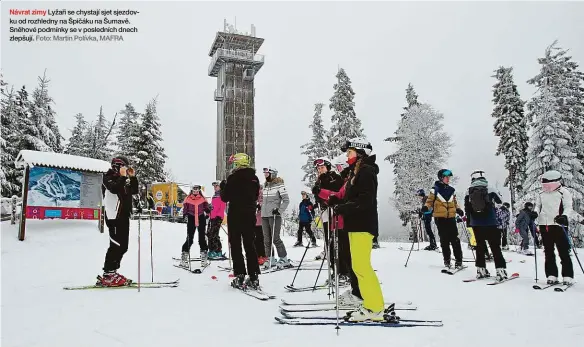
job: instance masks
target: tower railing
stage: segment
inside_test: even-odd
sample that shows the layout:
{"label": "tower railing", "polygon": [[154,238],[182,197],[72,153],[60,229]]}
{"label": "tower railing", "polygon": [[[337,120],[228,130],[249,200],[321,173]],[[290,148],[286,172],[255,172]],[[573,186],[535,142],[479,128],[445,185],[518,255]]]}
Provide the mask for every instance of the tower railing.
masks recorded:
{"label": "tower railing", "polygon": [[255,54],[247,51],[226,49],[222,48],[217,49],[213,56],[210,64],[208,69],[208,73],[211,77],[216,74],[218,70],[218,66],[217,62],[221,59],[222,60],[229,60],[240,61],[248,63],[257,64],[261,66],[264,62],[264,56],[260,54]]}

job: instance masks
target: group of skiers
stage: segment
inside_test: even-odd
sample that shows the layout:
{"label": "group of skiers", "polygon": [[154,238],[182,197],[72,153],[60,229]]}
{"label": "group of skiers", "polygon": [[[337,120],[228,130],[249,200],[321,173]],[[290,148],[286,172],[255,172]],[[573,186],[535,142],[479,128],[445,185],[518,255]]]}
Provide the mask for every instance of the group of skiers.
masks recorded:
{"label": "group of skiers", "polygon": [[[490,247],[496,270],[496,281],[507,280],[506,261],[501,250],[508,250],[507,232],[510,224],[510,204],[502,202],[498,192],[490,187],[484,171],[476,170],[471,175],[471,185],[465,193],[463,209],[459,207],[454,188],[449,185],[452,172],[446,169],[438,171],[438,179],[427,197],[421,188],[417,193],[423,205],[419,212],[424,224],[430,243],[426,250],[437,250],[436,239],[432,231],[431,220],[433,219],[438,231],[445,268],[451,270],[451,246],[455,261],[454,270],[463,269],[463,257],[461,244],[458,234],[457,223],[465,223],[464,227],[473,232],[476,243],[476,257],[477,279],[487,278],[491,276],[486,267],[486,258],[491,258],[487,251]],[[558,171],[551,170],[544,173],[541,178],[542,192],[538,195],[536,205],[528,202],[518,215],[516,221],[516,227],[522,238],[520,253],[530,255],[528,251],[529,241],[528,231],[531,230],[536,247],[540,248],[536,234],[536,220],[542,239],[545,256],[545,273],[549,284],[559,283],[554,246],[558,249],[562,265],[562,277],[564,285],[572,283],[574,274],[570,253],[569,218],[584,224],[584,218],[572,209],[572,198],[569,190],[564,187],[562,176]]]}
{"label": "group of skiers", "polygon": [[[314,162],[317,179],[312,191],[316,198],[316,207],[308,201],[308,194],[303,192],[301,228],[306,229],[313,245],[317,243],[309,227],[316,213],[315,208],[319,209],[325,232],[325,249],[330,265],[342,280],[350,282],[351,288],[339,296],[340,305],[356,307],[349,317],[349,321],[384,321],[384,299],[378,279],[371,264],[371,254],[378,231],[377,193],[379,169],[370,142],[357,138],[346,141],[341,149],[346,155],[346,162],[335,165],[338,172],[333,171],[331,160],[319,157]],[[219,258],[223,256],[219,233],[226,213],[229,228],[228,237],[233,266],[234,277],[231,286],[241,289],[260,289],[259,278],[261,264],[265,270],[275,266],[282,268],[291,267],[281,235],[282,215],[290,202],[284,183],[274,168],[264,168],[265,184],[261,185],[247,154],[238,153],[231,156],[232,171],[226,180],[213,182],[214,194],[210,204],[202,194],[200,185],[194,185],[183,203],[183,212],[187,218],[187,237],[182,247],[181,264],[186,266],[196,230],[198,230],[202,266],[207,266],[208,258]],[[509,218],[509,204],[503,204],[498,193],[490,188],[484,171],[479,170],[472,172],[470,188],[465,192],[463,210],[457,201],[455,190],[449,183],[453,173],[447,169],[441,169],[428,197],[422,190],[418,191],[423,204],[420,210],[430,241],[429,249],[437,249],[436,240],[431,230],[431,218],[437,226],[445,268],[451,269],[451,246],[455,261],[454,269],[463,268],[463,255],[457,223],[467,222],[465,226],[473,229],[476,240],[476,257],[477,279],[491,277],[486,268],[487,243],[491,250],[496,269],[496,280],[502,281],[508,278],[501,246],[506,247]],[[549,284],[559,283],[554,247],[557,247],[562,265],[562,281],[566,284],[572,283],[574,274],[571,258],[568,228],[570,218],[584,224],[584,218],[573,210],[571,193],[563,186],[561,173],[552,170],[544,173],[541,180],[542,192],[538,195],[534,212],[533,205],[527,204],[518,217],[518,227],[536,218],[545,252],[545,273]],[[98,276],[98,286],[126,286],[130,280],[117,272],[122,258],[128,247],[129,221],[132,210],[132,196],[138,193],[138,180],[126,157],[119,156],[112,159],[111,168],[104,176],[102,190],[105,209],[105,222],[109,229],[110,243],[105,259],[102,276]],[[338,259],[335,259],[334,245],[338,246]],[[209,232],[205,231],[208,219],[210,227]],[[279,258],[274,257],[273,245]]]}

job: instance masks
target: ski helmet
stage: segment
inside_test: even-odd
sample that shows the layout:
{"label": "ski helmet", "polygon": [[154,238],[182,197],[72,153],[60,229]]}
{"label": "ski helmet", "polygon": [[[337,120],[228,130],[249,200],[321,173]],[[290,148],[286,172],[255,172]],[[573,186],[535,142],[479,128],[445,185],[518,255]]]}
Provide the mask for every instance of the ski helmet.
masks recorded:
{"label": "ski helmet", "polygon": [[475,181],[477,179],[482,178],[486,178],[486,175],[484,171],[480,170],[475,170],[471,175],[471,182]]}
{"label": "ski helmet", "polygon": [[437,175],[439,180],[441,180],[445,177],[452,177],[453,175],[451,171],[452,170],[446,169],[442,169],[440,170],[439,170]]}
{"label": "ski helmet", "polygon": [[524,208],[527,209],[532,208],[534,207],[533,203],[529,202],[527,202],[524,204]]}
{"label": "ski helmet", "polygon": [[251,163],[251,159],[248,154],[242,153],[238,153],[230,156],[229,161],[230,164],[235,168],[249,167]]}
{"label": "ski helmet", "polygon": [[191,191],[194,190],[201,190],[201,185],[196,184],[191,187]]}
{"label": "ski helmet", "polygon": [[354,149],[358,154],[363,155],[369,156],[371,153],[373,148],[370,142],[363,138],[353,138],[351,139],[346,141],[341,148],[341,152],[345,152],[349,149]]}
{"label": "ski helmet", "polygon": [[217,180],[212,182],[212,186],[219,186],[221,182],[222,181]]}
{"label": "ski helmet", "polygon": [[326,166],[327,170],[330,171],[332,166],[331,163],[331,162],[328,158],[324,157],[320,157],[316,159],[315,159],[313,163],[313,164],[315,167],[322,166]]}
{"label": "ski helmet", "polygon": [[123,166],[129,166],[129,160],[126,158],[128,157],[122,156],[121,155],[113,158],[111,162],[111,167],[117,171]]}
{"label": "ski helmet", "polygon": [[273,179],[277,177],[278,173],[278,172],[275,168],[271,167],[266,167],[268,168],[263,168],[263,172],[265,173],[269,173],[271,178]]}
{"label": "ski helmet", "polygon": [[563,177],[561,173],[555,170],[549,170],[542,175],[541,180],[542,183],[549,183],[561,181]]}

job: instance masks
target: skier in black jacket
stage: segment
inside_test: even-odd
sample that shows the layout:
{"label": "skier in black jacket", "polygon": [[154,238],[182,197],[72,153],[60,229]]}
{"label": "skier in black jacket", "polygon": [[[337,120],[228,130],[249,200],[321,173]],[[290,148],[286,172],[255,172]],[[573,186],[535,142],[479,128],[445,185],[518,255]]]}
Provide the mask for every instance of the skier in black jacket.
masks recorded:
{"label": "skier in black jacket", "polygon": [[[233,167],[232,173],[228,176],[227,180],[220,183],[220,194],[222,201],[228,203],[227,220],[229,231],[228,236],[231,249],[230,250],[233,261],[233,271],[235,277],[231,284],[234,288],[243,289],[247,288],[260,289],[258,276],[260,271],[257,254],[254,243],[255,237],[256,213],[260,187],[259,180],[255,173],[255,169],[250,167],[250,157],[244,153],[239,153],[231,156],[229,160]],[[242,251],[242,241],[246,255],[248,279],[246,279],[246,268]]]}
{"label": "skier in black jacket", "polygon": [[329,254],[333,254],[333,246],[329,238],[329,231],[332,226],[329,222],[329,216],[332,212],[324,199],[320,198],[318,195],[321,189],[331,190],[337,192],[343,185],[344,181],[340,175],[336,172],[331,170],[332,166],[331,161],[327,158],[322,157],[314,160],[314,165],[318,173],[318,177],[312,190],[313,195],[315,196],[315,200],[321,212],[320,216],[323,224],[324,236],[325,237],[324,248],[320,255],[316,257],[317,260],[325,257],[325,251],[327,246],[329,246]]}
{"label": "skier in black jacket", "polygon": [[377,225],[377,197],[379,168],[375,162],[377,156],[371,155],[372,147],[369,142],[361,138],[355,138],[346,142],[341,150],[347,153],[347,162],[349,166],[349,176],[345,186],[345,193],[341,201],[334,208],[335,214],[343,215],[344,231],[348,233],[350,245],[352,268],[358,279],[358,283],[363,302],[359,309],[350,313],[347,319],[351,321],[384,321],[384,299],[378,279],[371,264],[371,254],[374,236],[378,236]]}
{"label": "skier in black jacket", "polygon": [[103,203],[105,210],[104,220],[109,230],[110,243],[105,258],[103,270],[103,276],[99,276],[96,285],[103,286],[121,286],[130,284],[131,280],[116,272],[120,267],[121,261],[128,248],[130,219],[133,203],[133,194],[138,194],[138,182],[133,168],[129,167],[129,162],[127,158],[122,156],[118,156],[112,159],[111,167],[106,174],[104,174],[102,187]]}

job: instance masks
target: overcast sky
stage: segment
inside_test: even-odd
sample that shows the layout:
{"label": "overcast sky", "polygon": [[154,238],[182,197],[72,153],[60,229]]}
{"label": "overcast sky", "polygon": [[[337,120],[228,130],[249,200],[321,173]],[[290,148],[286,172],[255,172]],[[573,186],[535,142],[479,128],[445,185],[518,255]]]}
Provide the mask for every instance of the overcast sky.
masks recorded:
{"label": "overcast sky", "polygon": [[216,80],[206,74],[210,60],[208,53],[216,32],[223,29],[224,17],[233,25],[237,16],[237,29],[250,32],[250,24],[256,25],[256,35],[266,39],[259,53],[266,55],[265,65],[256,77],[256,160],[258,169],[270,165],[276,167],[286,182],[294,205],[300,200],[303,157],[300,148],[312,135],[309,128],[315,103],[325,102],[324,118],[327,125],[331,122],[328,106],[338,66],[344,67],[353,83],[357,114],[362,121],[365,132],[379,158],[379,192],[381,233],[394,233],[401,229],[397,215],[388,200],[393,190],[392,166],[382,160],[393,147],[382,140],[393,133],[405,102],[405,88],[411,81],[421,101],[429,103],[445,115],[445,126],[455,144],[447,167],[461,178],[457,188],[461,195],[470,180],[468,176],[475,169],[484,169],[494,186],[498,181],[503,194],[504,160],[494,155],[498,141],[492,130],[492,73],[500,65],[511,66],[523,100],[531,97],[536,90],[525,82],[539,72],[537,59],[554,39],[559,39],[560,46],[570,49],[574,59],[584,65],[584,2],[549,3],[531,2],[436,2],[432,3],[376,2],[116,2],[18,3],[18,8],[126,8],[139,10],[140,14],[132,19],[140,33],[125,35],[125,43],[7,43],[8,10],[15,4],[2,1],[2,67],[6,81],[18,88],[24,84],[31,91],[45,68],[51,81],[50,92],[56,103],[57,119],[65,138],[74,124],[74,115],[80,112],[92,120],[102,106],[109,118],[131,101],[141,112],[149,100],[158,94],[164,144],[168,157],[167,166],[181,182],[209,185],[215,179],[216,103],[213,99]]}

